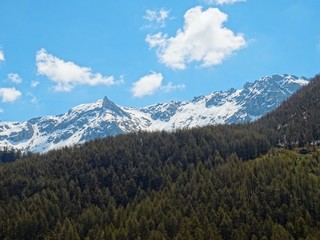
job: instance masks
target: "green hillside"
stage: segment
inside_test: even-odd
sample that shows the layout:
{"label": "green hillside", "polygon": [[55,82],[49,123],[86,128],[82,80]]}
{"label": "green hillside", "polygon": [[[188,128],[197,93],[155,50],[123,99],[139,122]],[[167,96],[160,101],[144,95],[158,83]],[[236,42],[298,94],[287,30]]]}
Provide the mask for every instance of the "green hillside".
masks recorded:
{"label": "green hillside", "polygon": [[[1,168],[1,197],[0,220],[1,239],[155,239],[310,239],[320,239],[320,151],[305,156],[292,151],[272,149],[267,155],[248,162],[240,161],[235,154],[228,157],[225,162],[221,159],[198,161],[184,166],[182,159],[165,163],[154,161],[140,161],[107,165],[104,159],[68,159],[58,154],[55,159],[33,159],[19,161]],[[99,158],[97,154],[94,158]]]}

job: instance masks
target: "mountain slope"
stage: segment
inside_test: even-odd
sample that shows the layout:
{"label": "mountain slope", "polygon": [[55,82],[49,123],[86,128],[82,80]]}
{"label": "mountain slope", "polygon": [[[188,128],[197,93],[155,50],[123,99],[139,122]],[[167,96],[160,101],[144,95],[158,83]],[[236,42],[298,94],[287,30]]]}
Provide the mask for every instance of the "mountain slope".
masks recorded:
{"label": "mountain slope", "polygon": [[308,144],[320,144],[320,121],[319,123],[320,115],[320,75],[317,75],[309,84],[301,89],[276,109],[270,112],[253,124],[260,132],[267,131],[264,126],[268,126],[269,136],[274,136],[273,141],[278,141],[279,144],[289,146],[302,146]]}
{"label": "mountain slope", "polygon": [[249,122],[261,117],[278,106],[302,86],[308,84],[308,79],[284,74],[286,75],[275,75],[271,77],[264,77],[252,83],[246,83],[243,88],[239,90],[233,89],[226,91],[214,92],[207,96],[201,96],[189,101],[173,101],[166,103],[157,104],[140,109],[123,107],[115,104],[106,97],[103,99],[91,104],[83,104],[73,108],[63,115],[48,117],[35,118],[23,123],[11,122],[0,122],[0,147],[6,147],[37,152],[44,152],[54,149],[85,142],[93,139],[116,135],[122,133],[132,132],[142,130],[152,131],[157,130],[164,130],[171,131],[176,129],[219,124],[226,123],[238,123]]}
{"label": "mountain slope", "polygon": [[[319,115],[320,77],[316,77],[311,83],[304,87],[275,110],[253,123],[245,124],[220,125],[178,130],[171,133],[163,131],[150,133],[146,132],[130,133],[88,142],[78,147],[66,148],[43,154],[31,154],[20,160],[0,166],[0,239],[65,239],[65,235],[72,239],[259,239],[320,239],[320,150],[315,148],[311,154],[302,154],[284,149],[270,148],[283,139],[283,134],[310,131],[320,132]],[[285,135],[287,141],[292,141],[293,135]],[[315,134],[312,142],[319,139]]]}

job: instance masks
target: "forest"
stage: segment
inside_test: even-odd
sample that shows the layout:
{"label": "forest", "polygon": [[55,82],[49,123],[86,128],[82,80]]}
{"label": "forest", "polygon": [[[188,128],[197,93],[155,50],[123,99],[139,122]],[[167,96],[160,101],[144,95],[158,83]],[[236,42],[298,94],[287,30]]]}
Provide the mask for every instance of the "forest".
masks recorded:
{"label": "forest", "polygon": [[0,164],[0,239],[224,239],[320,239],[320,155],[319,144],[320,77],[316,76],[310,84],[303,88],[277,109],[254,123],[231,125],[221,125],[179,130],[171,133],[165,132],[140,132],[99,139],[77,146],[52,151],[46,154],[27,154],[12,162],[7,160]]}

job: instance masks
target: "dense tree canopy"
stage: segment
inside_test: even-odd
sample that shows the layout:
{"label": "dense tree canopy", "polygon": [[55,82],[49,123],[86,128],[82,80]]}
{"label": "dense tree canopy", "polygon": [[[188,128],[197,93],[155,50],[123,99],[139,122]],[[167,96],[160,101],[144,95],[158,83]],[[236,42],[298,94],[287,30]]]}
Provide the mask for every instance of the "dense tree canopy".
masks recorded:
{"label": "dense tree canopy", "polygon": [[[172,158],[162,162],[157,155],[142,147],[147,152],[131,151],[123,149],[117,149],[118,159],[113,159],[106,150],[111,142],[115,143],[114,139],[106,145],[102,142],[90,143],[80,149],[58,151],[48,154],[44,160],[42,156],[36,156],[1,167],[0,174],[1,183],[0,202],[0,239],[164,239],[277,239],[281,237],[285,239],[320,239],[320,154],[317,150],[311,154],[303,155],[292,151],[272,149],[264,156],[251,161],[243,162],[234,153],[223,159],[218,153],[202,160],[196,156],[188,156],[187,151],[176,155],[172,152],[167,152]],[[92,143],[97,147],[95,154],[91,151]],[[135,157],[130,156],[136,153]]]}
{"label": "dense tree canopy", "polygon": [[22,154],[21,151],[17,151],[13,149],[3,148],[5,149],[0,150],[0,164],[9,163],[9,162],[13,162],[17,159],[21,158]]}

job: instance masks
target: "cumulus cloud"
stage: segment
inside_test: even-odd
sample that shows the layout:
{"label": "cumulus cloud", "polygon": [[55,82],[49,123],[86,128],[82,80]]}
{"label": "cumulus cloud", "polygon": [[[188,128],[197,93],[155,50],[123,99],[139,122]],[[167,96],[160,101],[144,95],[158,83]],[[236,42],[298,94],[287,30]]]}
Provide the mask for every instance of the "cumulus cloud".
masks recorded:
{"label": "cumulus cloud", "polygon": [[162,90],[165,92],[170,92],[174,90],[180,90],[185,88],[186,87],[185,84],[179,84],[175,85],[171,82],[170,82],[166,85],[161,87],[161,91]]}
{"label": "cumulus cloud", "polygon": [[132,92],[134,97],[141,97],[154,94],[157,90],[160,90],[164,92],[170,92],[174,90],[184,89],[186,86],[183,84],[179,84],[175,85],[171,82],[170,82],[166,85],[162,85],[163,79],[163,75],[160,73],[155,73],[153,72],[149,74],[140,78],[137,82],[133,83],[131,91]]}
{"label": "cumulus cloud", "polygon": [[39,81],[32,80],[31,82],[31,86],[32,88],[36,88],[40,83]]}
{"label": "cumulus cloud", "polygon": [[247,0],[205,0],[206,3],[211,4],[223,5],[226,4],[232,4],[240,2],[244,2]]}
{"label": "cumulus cloud", "polygon": [[88,85],[92,86],[103,85],[113,85],[117,83],[113,76],[105,76],[100,73],[93,73],[91,69],[87,67],[81,67],[72,62],[63,60],[53,55],[48,53],[45,49],[42,49],[37,52],[36,57],[36,62],[37,70],[38,74],[45,76],[55,83],[54,90],[59,91],[71,91],[75,86],[80,85]]}
{"label": "cumulus cloud", "polygon": [[0,88],[0,97],[2,98],[2,102],[13,102],[15,101],[22,95],[20,91],[19,91],[14,88]]}
{"label": "cumulus cloud", "polygon": [[147,95],[151,95],[157,90],[161,87],[163,79],[163,75],[160,73],[155,73],[153,72],[139,79],[137,82],[133,83],[132,89],[131,90],[133,94],[134,97],[142,97]]}
{"label": "cumulus cloud", "polygon": [[5,60],[5,58],[4,53],[1,49],[0,52],[0,62],[6,61]]}
{"label": "cumulus cloud", "polygon": [[203,67],[208,67],[222,63],[222,61],[236,51],[246,46],[246,42],[242,34],[237,34],[222,25],[228,20],[228,15],[215,8],[210,8],[204,11],[201,6],[189,9],[184,16],[184,24],[183,29],[179,29],[174,37],[168,37],[168,35],[160,32],[152,35],[148,34],[145,41],[149,44],[150,48],[156,48],[159,61],[168,67],[180,70],[185,69],[187,64],[193,62],[200,62]]}
{"label": "cumulus cloud", "polygon": [[149,25],[145,27],[150,27],[154,25],[155,24],[159,26],[160,27],[165,27],[166,23],[167,18],[168,20],[169,14],[169,10],[163,8],[159,10],[149,10],[151,9],[146,10],[146,12],[144,18],[145,19],[149,22]]}
{"label": "cumulus cloud", "polygon": [[8,79],[12,82],[18,84],[22,83],[22,78],[16,73],[9,73],[7,76]]}

